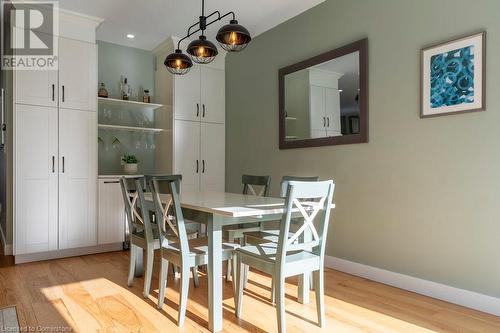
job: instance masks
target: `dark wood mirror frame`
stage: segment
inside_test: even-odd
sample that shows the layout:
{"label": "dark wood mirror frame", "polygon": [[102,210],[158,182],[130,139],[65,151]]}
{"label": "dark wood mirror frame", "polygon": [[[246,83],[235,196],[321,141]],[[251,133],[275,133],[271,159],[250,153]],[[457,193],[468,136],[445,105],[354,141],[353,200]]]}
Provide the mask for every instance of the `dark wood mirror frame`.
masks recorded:
{"label": "dark wood mirror frame", "polygon": [[[312,147],[361,143],[368,143],[368,50],[368,39],[366,38],[324,53],[300,62],[280,69],[278,74],[279,78],[279,149],[286,149]],[[293,73],[333,59],[359,51],[359,68],[360,108],[359,133],[342,136],[297,140],[285,140],[285,75]]]}

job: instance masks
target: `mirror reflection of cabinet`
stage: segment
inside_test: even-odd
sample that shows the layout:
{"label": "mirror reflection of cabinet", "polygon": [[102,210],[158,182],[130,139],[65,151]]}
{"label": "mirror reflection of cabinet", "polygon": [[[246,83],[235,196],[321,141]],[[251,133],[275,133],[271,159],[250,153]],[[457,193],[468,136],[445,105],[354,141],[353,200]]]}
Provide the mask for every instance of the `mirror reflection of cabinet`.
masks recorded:
{"label": "mirror reflection of cabinet", "polygon": [[343,74],[315,69],[309,70],[309,100],[310,122],[310,138],[318,138],[341,135],[340,116],[340,95],[338,87],[338,81]]}
{"label": "mirror reflection of cabinet", "polygon": [[279,69],[279,108],[280,132],[279,139],[280,149],[359,143],[368,142],[368,40],[364,39],[289,66]]}

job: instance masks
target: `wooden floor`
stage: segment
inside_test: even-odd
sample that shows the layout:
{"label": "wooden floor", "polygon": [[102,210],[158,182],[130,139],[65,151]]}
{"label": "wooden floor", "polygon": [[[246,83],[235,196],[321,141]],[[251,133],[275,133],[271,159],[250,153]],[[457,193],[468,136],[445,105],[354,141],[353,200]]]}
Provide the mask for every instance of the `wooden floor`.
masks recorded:
{"label": "wooden floor", "polygon": [[[176,325],[179,283],[169,275],[166,303],[162,311],[156,310],[157,292],[157,270],[155,269],[152,292],[147,301],[141,297],[143,279],[137,278],[132,288],[126,287],[128,260],[128,252],[110,253],[4,267],[0,268],[0,308],[16,305],[21,326],[68,328],[80,332],[207,332],[207,279],[202,275],[200,288],[195,288],[191,285],[185,326],[180,330]],[[482,332],[500,332],[500,318],[412,293],[328,269],[325,273],[326,279],[326,326],[322,330],[316,326],[316,317],[314,293],[311,293],[311,304],[303,305],[296,302],[296,280],[287,280],[287,332]],[[271,279],[251,271],[249,289],[245,293],[243,301],[243,319],[235,318],[231,284],[226,282],[224,292],[224,328],[226,332],[276,332],[275,310],[268,301]]]}

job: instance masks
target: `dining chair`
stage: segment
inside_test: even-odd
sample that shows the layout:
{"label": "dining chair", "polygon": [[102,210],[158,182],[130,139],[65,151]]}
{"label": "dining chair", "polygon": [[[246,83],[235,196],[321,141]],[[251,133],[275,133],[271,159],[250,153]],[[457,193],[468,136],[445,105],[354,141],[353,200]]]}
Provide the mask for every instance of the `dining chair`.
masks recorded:
{"label": "dining chair", "polygon": [[[272,242],[278,243],[280,229],[269,229],[265,230],[263,229],[261,230],[244,232],[244,244],[249,245],[255,245],[263,243]],[[304,177],[302,176],[283,176],[280,185],[280,197],[286,197],[288,186],[291,181],[314,182],[319,181],[319,176]],[[275,288],[274,279],[271,282],[271,303],[275,305],[275,291],[274,293]],[[244,282],[244,288],[246,288],[248,276],[248,273],[245,269]],[[295,220],[292,218],[291,224],[294,225],[300,223],[300,218]],[[313,289],[313,279],[310,279],[310,289]],[[296,242],[300,241],[298,238]]]}
{"label": "dining chair", "polygon": [[[144,285],[143,295],[146,299],[149,295],[152,275],[154,256],[154,252],[160,249],[160,237],[158,227],[151,222],[150,210],[154,210],[154,206],[145,204],[141,205],[137,195],[131,197],[131,193],[138,193],[143,191],[143,185],[145,181],[145,177],[122,177],[120,181],[124,203],[127,223],[128,223],[130,238],[130,257],[128,281],[128,287],[132,286],[135,273],[140,260],[139,257],[143,258],[143,252],[146,252],[145,260]],[[197,272],[193,269],[193,280],[196,288],[199,284]],[[172,239],[177,239],[170,235],[168,236]],[[140,270],[144,268],[141,265]],[[182,177],[179,175],[174,177]]]}
{"label": "dining chair", "polygon": [[[278,243],[272,242],[241,247],[235,250],[237,261],[236,267],[238,268],[235,299],[235,308],[236,316],[240,319],[242,311],[243,285],[243,265],[248,265],[271,275],[276,283],[275,295],[278,332],[282,333],[286,332],[285,319],[285,277],[313,273],[315,289],[318,323],[321,328],[324,324],[324,258],[326,239],[333,196],[335,186],[332,180],[317,182],[305,182],[289,181],[285,202],[285,210],[282,216]],[[290,238],[289,235],[292,216],[297,210],[303,218],[303,224]],[[308,228],[312,235],[312,240],[308,242],[295,242]]]}
{"label": "dining chair", "polygon": [[[159,280],[159,285],[158,308],[163,308],[167,278],[168,264],[172,263],[180,268],[181,272],[181,283],[179,293],[179,302],[178,325],[183,326],[185,320],[185,316],[189,286],[189,270],[194,267],[208,264],[208,238],[204,237],[188,240],[186,232],[185,223],[180,203],[179,194],[180,180],[175,178],[169,179],[163,176],[160,180],[154,176],[149,185],[152,191],[152,195],[156,214],[160,217],[159,221],[161,242],[161,266]],[[222,251],[222,261],[235,260],[233,255],[234,249],[240,245],[223,242]],[[169,241],[167,234],[167,230],[171,230],[178,236],[178,241],[174,242]],[[139,201],[145,201],[143,193],[139,193]],[[233,290],[236,277],[233,272]],[[168,196],[168,198],[162,201],[161,196]],[[168,191],[163,191],[166,186]],[[159,189],[162,188],[161,195]]]}
{"label": "dining chair", "polygon": [[[243,174],[242,179],[243,189],[242,194],[246,195],[263,196],[268,196],[270,190],[271,176],[260,176]],[[250,219],[249,224],[242,224],[225,228],[223,230],[229,242],[234,242],[238,239],[241,245],[244,245],[244,232],[260,231],[261,229],[260,223],[251,221]],[[228,261],[226,271],[226,279],[228,282],[232,274],[231,273],[231,262]]]}

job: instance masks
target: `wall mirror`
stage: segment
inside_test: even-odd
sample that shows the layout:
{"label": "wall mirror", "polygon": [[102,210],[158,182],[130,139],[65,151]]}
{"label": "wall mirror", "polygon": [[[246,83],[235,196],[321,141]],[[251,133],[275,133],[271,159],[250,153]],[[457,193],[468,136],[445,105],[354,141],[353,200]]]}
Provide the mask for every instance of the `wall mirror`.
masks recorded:
{"label": "wall mirror", "polygon": [[368,142],[368,40],[364,39],[341,47],[279,70],[279,145],[281,149],[360,143]]}

